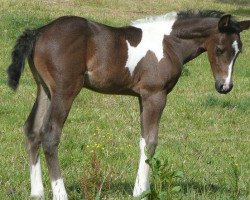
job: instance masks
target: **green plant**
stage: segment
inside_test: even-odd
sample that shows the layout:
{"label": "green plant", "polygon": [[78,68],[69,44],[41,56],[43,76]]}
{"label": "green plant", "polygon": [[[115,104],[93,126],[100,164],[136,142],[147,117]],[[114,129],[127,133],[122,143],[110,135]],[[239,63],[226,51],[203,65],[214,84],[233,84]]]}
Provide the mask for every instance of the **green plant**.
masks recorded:
{"label": "green plant", "polygon": [[105,169],[102,168],[98,152],[97,153],[96,148],[90,155],[91,163],[91,167],[89,167],[81,181],[81,186],[83,195],[86,200],[93,200],[108,199],[108,195],[107,191],[110,189],[111,177],[111,168]]}
{"label": "green plant", "polygon": [[233,178],[233,182],[232,180],[233,191],[232,198],[236,200],[237,199],[239,198],[240,193],[239,182],[241,173],[239,169],[238,164],[236,163],[234,158],[233,157],[231,163],[231,167]]}
{"label": "green plant", "polygon": [[157,152],[153,157],[145,161],[147,162],[150,167],[151,171],[151,187],[150,191],[146,191],[137,199],[141,199],[146,197],[150,200],[166,200],[173,199],[173,196],[177,193],[181,191],[181,186],[177,185],[176,186],[176,181],[179,179],[183,178],[183,172],[178,170],[173,170],[173,166],[170,162],[169,158],[161,153],[162,152]]}

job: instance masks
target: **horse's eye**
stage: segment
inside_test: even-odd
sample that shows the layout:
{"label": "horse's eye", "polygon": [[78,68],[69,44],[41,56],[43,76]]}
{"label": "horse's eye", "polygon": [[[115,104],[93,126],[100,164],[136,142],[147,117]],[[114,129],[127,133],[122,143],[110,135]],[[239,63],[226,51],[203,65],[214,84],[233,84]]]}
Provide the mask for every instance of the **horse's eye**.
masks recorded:
{"label": "horse's eye", "polygon": [[216,45],[215,51],[217,56],[219,56],[223,54],[223,51],[221,47],[217,46]]}

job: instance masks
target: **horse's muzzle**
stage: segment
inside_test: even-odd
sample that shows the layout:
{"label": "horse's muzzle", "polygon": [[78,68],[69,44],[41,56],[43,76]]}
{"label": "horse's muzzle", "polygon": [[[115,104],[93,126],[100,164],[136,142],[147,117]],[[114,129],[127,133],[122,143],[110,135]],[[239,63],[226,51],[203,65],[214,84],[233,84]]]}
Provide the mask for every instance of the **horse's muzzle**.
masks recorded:
{"label": "horse's muzzle", "polygon": [[222,83],[219,82],[218,84],[216,81],[215,86],[215,87],[217,91],[218,92],[222,94],[226,94],[230,92],[231,91],[233,87],[233,83],[228,84]]}

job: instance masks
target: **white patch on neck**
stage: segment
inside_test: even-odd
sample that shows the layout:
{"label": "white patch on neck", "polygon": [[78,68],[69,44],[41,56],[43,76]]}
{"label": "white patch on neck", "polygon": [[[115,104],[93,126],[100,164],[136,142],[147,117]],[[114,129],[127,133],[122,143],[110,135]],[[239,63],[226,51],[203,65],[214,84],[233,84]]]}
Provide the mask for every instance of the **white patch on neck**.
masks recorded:
{"label": "white patch on neck", "polygon": [[58,179],[54,181],[52,181],[51,186],[52,184],[53,200],[68,200],[67,194],[65,188],[64,184],[63,179]]}
{"label": "white patch on neck", "polygon": [[172,27],[177,18],[177,14],[176,12],[172,12],[165,15],[143,19],[138,20],[132,23],[131,25],[135,27],[140,28],[142,31],[142,37],[140,43],[135,47],[131,46],[129,42],[127,40],[128,52],[128,58],[125,67],[127,67],[132,75],[133,72],[138,63],[146,54],[149,50],[155,53],[156,56],[159,62],[163,57],[163,43],[164,35],[168,35],[172,32]]}
{"label": "white patch on neck", "polygon": [[140,151],[141,155],[140,158],[139,167],[137,175],[133,192],[133,196],[135,197],[140,195],[143,192],[149,190],[150,187],[149,182],[149,165],[145,162],[147,159],[147,155],[146,157],[145,151],[146,143],[144,138],[141,138],[140,141]]}
{"label": "white patch on neck", "polygon": [[225,82],[223,88],[224,89],[230,88],[229,87],[229,86],[231,82],[232,77],[232,73],[234,61],[235,60],[237,55],[239,51],[238,42],[236,41],[235,40],[232,44],[233,49],[234,47],[235,53],[235,54],[233,58],[228,67],[228,74],[226,80],[225,78]]}
{"label": "white patch on neck", "polygon": [[31,185],[31,197],[33,198],[40,199],[44,199],[44,190],[42,181],[42,177],[41,168],[40,159],[38,159],[37,163],[35,165],[31,165],[30,173]]}

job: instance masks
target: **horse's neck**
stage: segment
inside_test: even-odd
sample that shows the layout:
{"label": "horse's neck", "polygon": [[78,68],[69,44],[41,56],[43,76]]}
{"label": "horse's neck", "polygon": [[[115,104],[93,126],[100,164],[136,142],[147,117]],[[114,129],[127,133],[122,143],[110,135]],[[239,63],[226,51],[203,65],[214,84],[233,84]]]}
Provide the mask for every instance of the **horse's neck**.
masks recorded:
{"label": "horse's neck", "polygon": [[199,19],[180,20],[180,21],[176,23],[172,33],[171,34],[171,40],[172,45],[175,49],[176,54],[183,63],[184,64],[191,60],[195,58],[205,51],[205,47],[204,45],[207,39],[213,34],[217,27],[217,20],[212,18],[213,19],[203,19],[197,20]]}
{"label": "horse's neck", "polygon": [[203,38],[201,39],[195,39],[183,40],[180,44],[180,50],[183,63],[184,64],[192,60],[197,57],[202,53],[205,52],[204,44],[207,38]]}
{"label": "horse's neck", "polygon": [[167,53],[170,57],[175,56],[176,56],[180,63],[183,64],[184,64],[191,60],[195,58],[205,51],[204,47],[203,49],[202,46],[206,39],[205,38],[199,39],[182,39],[169,35],[171,36],[166,36],[164,40],[164,45],[165,53]]}

